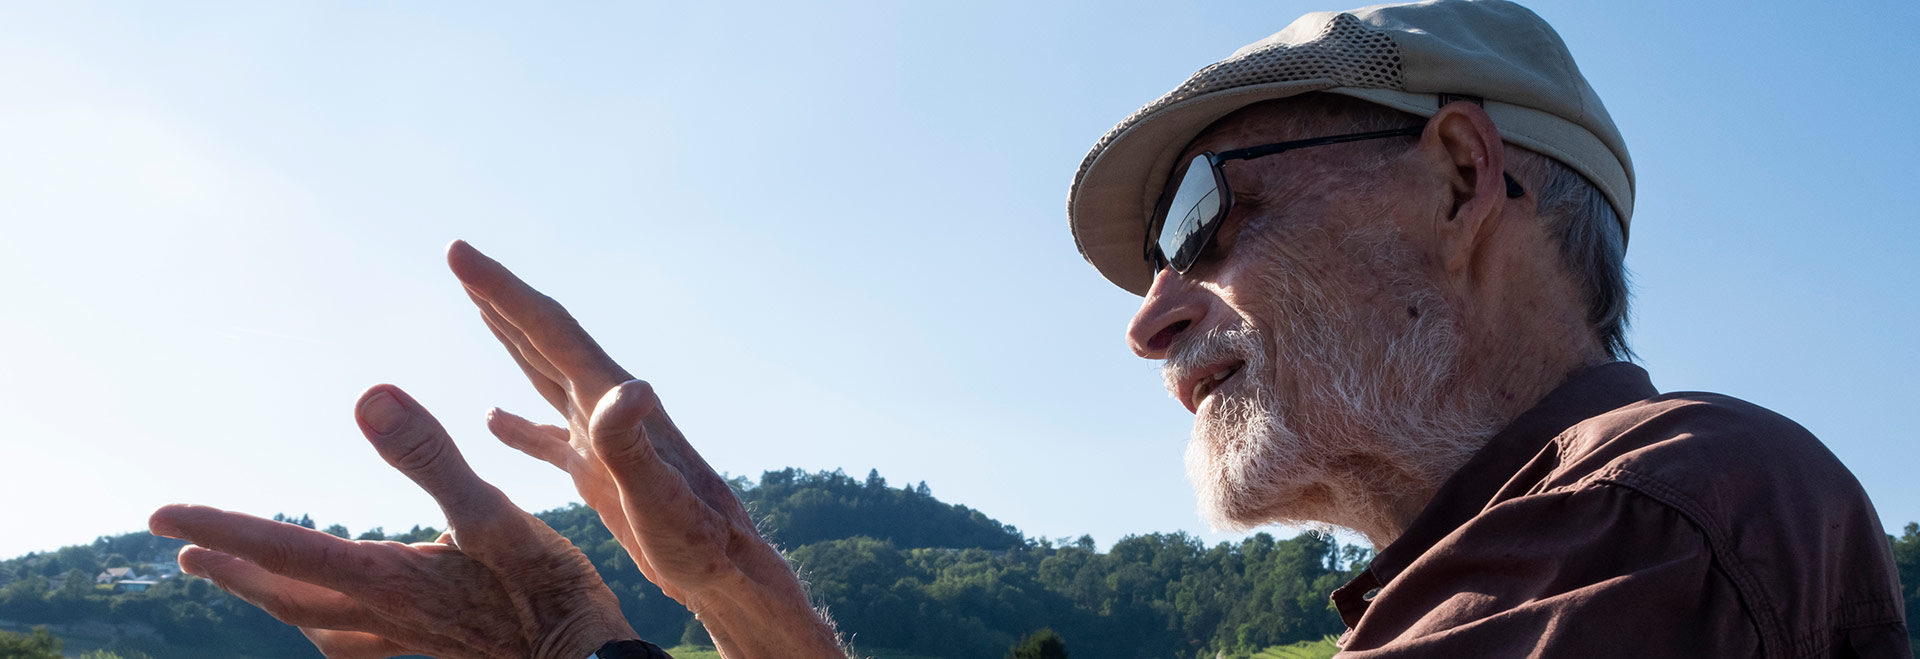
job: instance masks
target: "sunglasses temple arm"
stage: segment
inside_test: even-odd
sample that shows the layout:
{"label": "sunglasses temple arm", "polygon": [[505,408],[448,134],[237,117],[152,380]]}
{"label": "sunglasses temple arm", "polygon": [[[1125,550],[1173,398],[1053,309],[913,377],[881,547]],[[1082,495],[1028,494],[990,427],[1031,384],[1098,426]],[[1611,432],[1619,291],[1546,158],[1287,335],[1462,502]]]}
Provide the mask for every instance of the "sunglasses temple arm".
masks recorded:
{"label": "sunglasses temple arm", "polygon": [[1357,141],[1419,135],[1425,129],[1423,125],[1396,129],[1334,136],[1286,142],[1221,152],[1214,157],[1215,163],[1231,160],[1249,160],[1301,148]]}

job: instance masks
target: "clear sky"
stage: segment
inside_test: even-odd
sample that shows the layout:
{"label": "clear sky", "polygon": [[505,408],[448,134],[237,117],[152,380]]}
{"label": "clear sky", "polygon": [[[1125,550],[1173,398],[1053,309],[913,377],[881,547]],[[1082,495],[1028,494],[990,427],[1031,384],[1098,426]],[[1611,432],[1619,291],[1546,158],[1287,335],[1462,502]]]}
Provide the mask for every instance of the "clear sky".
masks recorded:
{"label": "clear sky", "polygon": [[[1104,546],[1129,533],[1203,529],[1180,463],[1191,416],[1162,391],[1155,364],[1131,356],[1121,334],[1139,300],[1102,280],[1075,252],[1062,212],[1069,180],[1088,147],[1115,122],[1203,66],[1328,2],[1090,2],[844,3],[686,2],[505,6],[482,3],[0,3],[0,533],[0,557],[137,529],[157,505],[185,501],[388,529],[441,521],[431,500],[382,463],[354,428],[349,407],[365,386],[393,381],[440,414],[479,471],[531,510],[575,500],[567,477],[493,441],[480,422],[488,406],[553,418],[480,322],[440,259],[447,241],[464,237],[569,306],[627,368],[652,381],[687,434],[718,469],[752,476],[785,466],[883,473],[1049,538],[1090,533]],[[1773,407],[1813,430],[1862,480],[1890,529],[1920,518],[1919,454],[1904,416],[1914,403],[1920,231],[1915,205],[1920,5],[1905,1],[1853,4],[1634,1],[1533,3],[1560,31],[1625,134],[1640,175],[1629,262],[1638,283],[1632,341],[1663,390],[1717,390]]]}

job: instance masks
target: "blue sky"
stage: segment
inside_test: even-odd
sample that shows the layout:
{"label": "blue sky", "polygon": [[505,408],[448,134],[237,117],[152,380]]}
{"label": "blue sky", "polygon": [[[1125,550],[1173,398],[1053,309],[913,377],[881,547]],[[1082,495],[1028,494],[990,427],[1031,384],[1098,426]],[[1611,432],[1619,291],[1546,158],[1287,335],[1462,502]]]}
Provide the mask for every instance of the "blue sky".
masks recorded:
{"label": "blue sky", "polygon": [[[567,304],[627,368],[652,381],[683,428],[716,467],[740,475],[789,466],[883,472],[1046,537],[1093,535],[1103,546],[1128,533],[1203,529],[1179,463],[1191,416],[1161,390],[1155,366],[1126,351],[1121,332],[1139,300],[1101,280],[1076,254],[1063,219],[1067,183],[1087,148],[1117,120],[1203,66],[1327,3],[896,3],[892,4],[578,3],[559,9],[466,3],[211,3],[184,5],[69,3],[0,4],[0,286],[10,304],[0,318],[0,456],[0,557],[140,528],[151,509],[176,500],[390,529],[441,520],[432,501],[380,461],[354,430],[349,405],[367,385],[393,381],[439,413],[478,470],[531,510],[575,500],[564,475],[494,442],[480,422],[489,405],[551,419],[441,265],[445,242],[465,237]],[[1638,283],[1632,341],[1663,390],[1719,390],[1779,410],[1811,429],[1859,476],[1891,529],[1920,517],[1916,450],[1902,419],[1914,395],[1918,219],[1909,193],[1920,174],[1913,123],[1916,5],[1893,2],[1809,11],[1803,3],[1533,2],[1560,31],[1625,134],[1640,176],[1629,263]]]}

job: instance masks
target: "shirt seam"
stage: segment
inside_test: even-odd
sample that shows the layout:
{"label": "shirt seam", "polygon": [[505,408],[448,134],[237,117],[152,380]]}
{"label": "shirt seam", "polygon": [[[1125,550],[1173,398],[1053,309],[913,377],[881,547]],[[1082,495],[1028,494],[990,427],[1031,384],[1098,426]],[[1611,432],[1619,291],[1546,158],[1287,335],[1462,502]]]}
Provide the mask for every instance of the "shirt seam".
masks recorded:
{"label": "shirt seam", "polygon": [[1793,641],[1785,638],[1777,607],[1756,575],[1728,549],[1731,545],[1714,516],[1705,507],[1682,491],[1661,480],[1613,466],[1580,479],[1582,483],[1615,485],[1634,491],[1679,513],[1690,521],[1706,538],[1713,556],[1749,604],[1749,613],[1763,642],[1763,656],[1782,658],[1804,656],[1806,640]]}
{"label": "shirt seam", "polygon": [[[1764,655],[1800,658],[1820,656],[1836,642],[1839,632],[1905,622],[1895,611],[1892,598],[1871,598],[1842,603],[1826,610],[1825,628],[1814,630],[1797,638],[1787,636],[1787,631],[1780,621],[1780,614],[1758,578],[1732,553],[1716,518],[1694,499],[1662,480],[1617,467],[1590,474],[1582,483],[1610,484],[1630,489],[1673,509],[1689,519],[1707,538],[1714,556],[1747,599],[1754,604],[1754,616],[1762,638]],[[1783,654],[1776,654],[1772,649],[1781,650]]]}
{"label": "shirt seam", "polygon": [[1837,619],[1833,626],[1836,631],[1840,630],[1873,627],[1896,622],[1905,623],[1904,618],[1894,613],[1892,606],[1897,600],[1893,598],[1873,598],[1844,603],[1836,607],[1831,613]]}
{"label": "shirt seam", "polygon": [[[1833,629],[1833,633],[1826,636],[1826,640],[1800,656],[1805,657],[1828,656],[1830,648],[1840,641],[1840,632],[1845,632],[1886,626],[1896,624],[1892,621],[1878,622],[1854,625],[1838,626]],[[1887,600],[1873,602],[1876,603],[1885,604]],[[1853,605],[1867,604],[1867,602],[1860,602]]]}

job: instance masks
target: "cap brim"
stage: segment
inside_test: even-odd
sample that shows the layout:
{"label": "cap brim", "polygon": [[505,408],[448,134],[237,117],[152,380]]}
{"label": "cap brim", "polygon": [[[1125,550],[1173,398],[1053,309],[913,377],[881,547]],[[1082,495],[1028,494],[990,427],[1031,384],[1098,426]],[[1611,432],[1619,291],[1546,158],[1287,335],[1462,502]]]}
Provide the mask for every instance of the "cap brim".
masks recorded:
{"label": "cap brim", "polygon": [[[1181,152],[1210,125],[1237,110],[1262,101],[1285,98],[1309,92],[1327,92],[1359,98],[1428,118],[1438,111],[1438,95],[1394,90],[1340,87],[1332,80],[1317,79],[1247,86],[1206,94],[1172,104],[1132,123],[1092,156],[1070,192],[1068,212],[1071,229],[1081,254],[1110,282],[1143,297],[1151,286],[1153,273],[1144,253],[1149,216]],[[1605,144],[1585,130],[1538,110],[1489,101],[1485,105],[1503,139],[1552,157],[1570,166],[1600,185],[1623,218],[1631,214],[1630,201],[1610,192],[1631,189],[1631,179],[1619,162],[1575,157],[1575,153],[1606,153]],[[1572,150],[1554,147],[1558,144],[1573,144],[1583,148]]]}
{"label": "cap brim", "polygon": [[1202,131],[1221,118],[1249,104],[1335,88],[1333,80],[1317,79],[1248,86],[1207,94],[1176,103],[1144,117],[1114,137],[1090,160],[1070,192],[1068,211],[1071,229],[1080,252],[1104,277],[1128,291],[1144,296],[1151,285],[1152,272],[1144,253],[1149,215],[1178,156]]}

